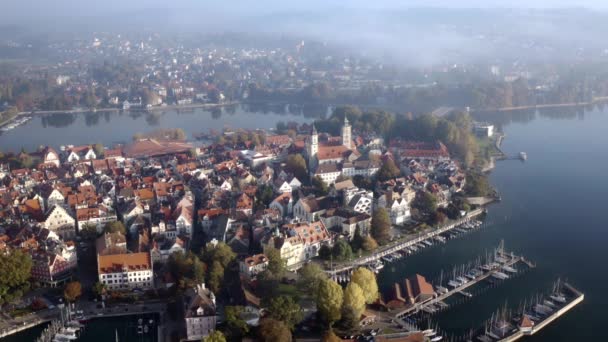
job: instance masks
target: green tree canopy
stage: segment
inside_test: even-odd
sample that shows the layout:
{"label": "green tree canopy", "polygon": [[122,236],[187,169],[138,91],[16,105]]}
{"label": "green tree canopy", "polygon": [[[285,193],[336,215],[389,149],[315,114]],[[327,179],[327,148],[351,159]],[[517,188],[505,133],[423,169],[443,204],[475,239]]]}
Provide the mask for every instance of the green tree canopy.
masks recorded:
{"label": "green tree canopy", "polygon": [[317,295],[317,308],[324,321],[331,325],[334,322],[340,319],[341,315],[341,309],[343,301],[343,291],[340,285],[331,279],[327,279],[319,284]]}
{"label": "green tree canopy", "polygon": [[97,157],[99,158],[103,156],[104,156],[105,152],[104,146],[100,143],[96,143],[98,144],[93,145],[93,149]]}
{"label": "green tree canopy", "polygon": [[288,156],[286,163],[285,170],[290,173],[294,174],[297,179],[304,181],[308,179],[308,172],[306,162],[302,155],[298,154],[292,154]]}
{"label": "green tree canopy", "polygon": [[266,342],[292,342],[292,336],[290,331],[288,327],[282,322],[272,318],[265,318],[260,321],[259,336],[261,341]]}
{"label": "green tree canopy", "polygon": [[296,325],[302,321],[303,317],[302,309],[299,304],[294,301],[291,297],[284,296],[280,296],[271,299],[268,308],[269,313],[269,317],[273,318],[284,323],[289,329],[293,331]]}
{"label": "green tree canopy", "polygon": [[281,258],[280,251],[274,248],[269,248],[265,250],[265,253],[268,258],[268,266],[267,270],[277,277],[283,277],[286,271],[286,261]]}
{"label": "green tree canopy", "polygon": [[363,267],[360,267],[355,270],[351,276],[351,282],[356,284],[362,289],[365,296],[365,300],[367,304],[371,304],[375,302],[379,296],[379,292],[376,277],[373,272],[368,269]]}
{"label": "green tree canopy", "polygon": [[317,293],[317,290],[321,281],[327,280],[327,275],[317,263],[311,262],[302,267],[299,271],[299,278],[298,283],[300,288],[304,289],[308,294],[313,294]]}
{"label": "green tree canopy", "polygon": [[205,246],[202,252],[201,259],[210,266],[214,261],[218,261],[223,268],[228,267],[229,263],[235,259],[236,255],[228,245],[222,242],[216,243],[218,244],[209,243]]}
{"label": "green tree canopy", "polygon": [[31,276],[32,260],[30,255],[19,250],[14,250],[7,253],[0,254],[0,274],[2,275],[0,278],[0,303],[8,303],[21,297],[26,290],[29,289],[29,280]]}
{"label": "green tree canopy", "polygon": [[314,189],[315,195],[319,196],[323,196],[328,194],[329,190],[328,185],[324,182],[320,176],[316,176],[312,178],[311,185],[312,185]]}
{"label": "green tree canopy", "polygon": [[221,289],[222,283],[224,276],[224,268],[218,260],[212,261],[212,263],[208,273],[207,282],[211,290],[215,293],[219,293],[220,289]]}
{"label": "green tree canopy", "polygon": [[217,330],[215,330],[209,335],[203,338],[203,342],[225,342],[227,341],[226,338],[223,333]]}
{"label": "green tree canopy", "polygon": [[332,254],[335,260],[340,261],[346,261],[351,259],[353,255],[351,247],[347,242],[343,240],[338,240],[334,245],[332,250]]}
{"label": "green tree canopy", "polygon": [[414,202],[414,206],[421,211],[427,214],[431,214],[437,211],[437,200],[436,196],[426,191],[422,191],[417,194]]}
{"label": "green tree canopy", "polygon": [[378,243],[383,244],[387,243],[390,239],[390,235],[391,223],[390,217],[386,209],[382,208],[379,208],[373,212],[371,223],[371,235]]}
{"label": "green tree canopy", "polygon": [[226,325],[228,336],[231,340],[239,340],[241,336],[249,332],[249,327],[245,320],[241,317],[244,310],[243,306],[226,306],[225,309]]}
{"label": "green tree canopy", "polygon": [[399,168],[392,159],[388,158],[386,160],[378,171],[376,175],[378,179],[378,180],[383,181],[388,181],[387,180],[399,177],[401,174],[401,172]]}

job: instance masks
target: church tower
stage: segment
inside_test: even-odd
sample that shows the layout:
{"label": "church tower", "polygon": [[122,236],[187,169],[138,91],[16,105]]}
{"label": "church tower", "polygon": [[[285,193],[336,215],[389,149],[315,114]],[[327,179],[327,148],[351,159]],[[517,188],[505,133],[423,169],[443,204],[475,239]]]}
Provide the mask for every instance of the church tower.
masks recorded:
{"label": "church tower", "polygon": [[315,165],[315,159],[317,155],[318,151],[318,134],[316,128],[313,123],[313,128],[312,133],[308,141],[307,151],[308,157],[309,168],[312,168],[313,165]]}
{"label": "church tower", "polygon": [[344,124],[341,130],[342,145],[346,146],[350,149],[352,146],[352,140],[351,127],[349,122],[346,116],[345,115]]}

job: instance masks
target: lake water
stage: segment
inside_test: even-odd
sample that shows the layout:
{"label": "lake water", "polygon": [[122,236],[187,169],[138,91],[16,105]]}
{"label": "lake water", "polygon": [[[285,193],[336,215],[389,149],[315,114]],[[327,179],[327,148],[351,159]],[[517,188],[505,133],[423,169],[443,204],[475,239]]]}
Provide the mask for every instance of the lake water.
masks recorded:
{"label": "lake water", "polygon": [[267,129],[275,127],[278,121],[308,122],[326,116],[329,110],[327,106],[235,105],[218,108],[208,109],[173,110],[146,112],[102,112],[70,113],[35,115],[31,121],[8,132],[0,132],[0,151],[19,151],[23,148],[33,150],[42,145],[50,145],[54,147],[70,144],[74,145],[96,143],[109,145],[131,141],[134,134],[152,131],[159,128],[182,128],[192,139],[192,134],[207,132],[211,129],[220,130],[227,128]]}
{"label": "lake water", "polygon": [[490,179],[501,194],[502,202],[491,206],[486,220],[489,224],[486,228],[439,246],[429,248],[419,254],[386,266],[379,276],[380,286],[385,289],[394,282],[416,273],[424,275],[431,280],[439,277],[441,270],[448,271],[455,265],[464,264],[493,249],[504,239],[506,249],[523,255],[537,263],[537,267],[488,291],[433,318],[441,328],[458,334],[465,333],[472,327],[478,328],[498,308],[504,305],[515,307],[523,300],[539,293],[547,293],[558,276],[570,282],[585,293],[585,301],[536,335],[524,340],[549,342],[560,341],[608,341],[608,329],[602,329],[608,302],[605,291],[608,283],[604,262],[608,262],[608,217],[605,213],[608,184],[605,175],[608,170],[608,133],[608,111],[596,110],[555,115],[523,113],[510,113],[502,117],[502,126],[507,136],[502,149],[511,156],[526,150],[529,160],[525,162],[514,160],[499,162]]}
{"label": "lake water", "polygon": [[[487,217],[488,227],[443,245],[429,248],[417,255],[386,266],[379,276],[381,287],[386,288],[393,282],[418,272],[434,280],[440,272],[470,261],[492,249],[504,238],[506,249],[522,254],[538,264],[536,268],[435,317],[441,328],[460,333],[471,327],[477,327],[504,303],[515,306],[523,299],[547,290],[558,276],[569,281],[585,293],[586,297],[583,303],[527,341],[608,341],[608,329],[603,329],[604,310],[608,305],[605,291],[608,280],[603,263],[608,261],[608,217],[605,212],[608,183],[605,177],[608,170],[608,133],[608,110],[595,109],[586,111],[578,110],[502,113],[486,117],[496,121],[507,135],[502,147],[507,154],[528,153],[527,163],[513,160],[500,162],[491,176],[492,183],[502,194],[502,202],[491,206]],[[159,114],[115,113],[62,114],[35,118],[27,124],[0,136],[0,150],[32,148],[42,144],[53,145],[129,141],[134,132],[143,132],[162,127],[180,127],[190,134],[224,127],[273,128],[278,120],[303,122],[326,115],[326,107],[306,111],[280,108],[254,108],[237,106],[213,112],[199,109],[188,112],[169,111]]]}

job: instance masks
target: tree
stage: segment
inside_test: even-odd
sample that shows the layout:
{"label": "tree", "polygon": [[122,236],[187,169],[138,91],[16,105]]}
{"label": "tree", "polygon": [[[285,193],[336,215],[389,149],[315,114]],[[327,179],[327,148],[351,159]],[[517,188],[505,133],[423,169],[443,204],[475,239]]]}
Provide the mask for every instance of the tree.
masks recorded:
{"label": "tree", "polygon": [[387,181],[387,180],[399,177],[401,175],[401,171],[400,170],[392,159],[388,158],[387,158],[385,162],[384,162],[379,170],[378,169],[377,176],[378,180],[383,181]]}
{"label": "tree", "polygon": [[371,234],[374,239],[380,244],[384,244],[389,241],[390,237],[391,223],[389,215],[385,208],[379,208],[372,214],[371,227]]}
{"label": "tree", "polygon": [[91,241],[96,239],[98,235],[97,228],[96,224],[87,223],[83,225],[83,226],[79,233],[83,240]]}
{"label": "tree", "polygon": [[215,260],[211,265],[209,270],[208,277],[207,281],[209,285],[209,287],[214,293],[218,293],[220,291],[224,274],[224,268],[219,261]]}
{"label": "tree", "polygon": [[366,305],[366,299],[362,289],[357,283],[351,282],[345,287],[344,293],[344,299],[342,309],[342,313],[343,319],[350,314],[345,314],[345,312],[351,311],[352,315],[356,322],[347,322],[349,327],[353,327],[359,320],[365,309]]}
{"label": "tree", "polygon": [[473,196],[487,196],[490,192],[491,188],[487,178],[485,175],[477,173],[471,173],[473,172],[467,174],[466,179],[465,191],[468,195]]}
{"label": "tree", "polygon": [[327,245],[322,245],[319,250],[319,257],[324,260],[328,260],[331,258],[332,254],[332,249]]}
{"label": "tree", "polygon": [[342,342],[342,339],[340,338],[330,329],[323,334],[321,341],[324,342]]}
{"label": "tree", "polygon": [[126,229],[123,223],[119,221],[114,221],[112,222],[108,222],[104,227],[104,232],[107,233],[120,233],[124,235],[126,234]]}
{"label": "tree", "polygon": [[270,318],[266,318],[260,321],[260,325],[259,334],[261,341],[268,342],[292,342],[292,337],[291,333],[289,329],[283,322]]}
{"label": "tree", "polygon": [[230,340],[236,340],[240,339],[240,337],[249,332],[249,327],[245,320],[242,319],[242,315],[244,308],[241,306],[225,306],[225,313],[227,330]]}
{"label": "tree", "polygon": [[296,325],[302,321],[303,317],[302,309],[299,304],[294,301],[291,297],[283,296],[279,296],[271,299],[268,308],[269,313],[269,317],[273,318],[284,323],[292,332]]}
{"label": "tree", "polygon": [[98,143],[94,145],[93,144],[93,149],[95,153],[98,158],[103,156],[105,152],[104,146],[102,144]]}
{"label": "tree", "polygon": [[74,281],[67,283],[64,289],[64,297],[67,302],[74,302],[77,298],[81,296],[82,292],[82,290],[81,283],[77,281]]}
{"label": "tree", "polygon": [[14,250],[8,253],[0,253],[0,274],[2,275],[0,278],[0,303],[6,303],[20,298],[27,289],[29,289],[29,280],[31,276],[32,260],[30,255],[19,250]]}
{"label": "tree", "polygon": [[288,156],[286,163],[285,170],[293,175],[300,180],[304,180],[308,179],[308,172],[306,162],[303,157],[299,154],[292,154]]}
{"label": "tree", "polygon": [[106,290],[106,285],[100,282],[96,282],[93,286],[92,290],[95,295],[98,296],[105,294]]}
{"label": "tree", "polygon": [[363,250],[364,250],[369,252],[377,249],[378,248],[378,244],[375,239],[370,236],[366,236],[368,237],[363,238],[362,246]]}
{"label": "tree", "polygon": [[425,191],[418,193],[416,197],[414,202],[414,206],[424,213],[429,214],[434,213],[437,209],[437,200],[436,196],[428,192]]}
{"label": "tree", "polygon": [[379,292],[376,278],[373,272],[366,268],[360,267],[355,270],[351,276],[351,282],[357,284],[362,290],[365,296],[365,301],[367,304],[371,304],[375,302],[379,296]]}
{"label": "tree", "polygon": [[343,240],[339,240],[339,241],[335,243],[332,250],[332,254],[334,258],[338,261],[346,261],[351,259],[353,255],[352,250],[350,246],[347,242]]}
{"label": "tree", "polygon": [[263,304],[267,304],[270,300],[278,295],[279,279],[273,274],[269,270],[264,270],[257,275],[257,292],[261,299]]}
{"label": "tree", "polygon": [[225,342],[227,341],[224,335],[220,331],[216,330],[209,335],[203,338],[203,342]]}
{"label": "tree", "polygon": [[299,282],[298,280],[299,287],[304,289],[307,293],[312,294],[316,294],[320,283],[321,282],[327,279],[327,275],[317,263],[311,262],[302,267],[299,271]]}
{"label": "tree", "polygon": [[329,190],[329,189],[326,183],[324,182],[320,176],[315,176],[312,180],[312,185],[314,189],[315,194],[318,196],[323,196],[328,194]]}
{"label": "tree", "polygon": [[343,301],[343,291],[340,285],[331,279],[327,279],[320,283],[317,293],[317,308],[324,321],[331,325],[334,322],[340,319],[341,315],[341,309]]}
{"label": "tree", "polygon": [[286,271],[286,264],[285,260],[281,258],[280,251],[274,248],[268,248],[265,252],[268,259],[268,266],[267,270],[271,272],[274,275],[279,278],[283,276]]}
{"label": "tree", "polygon": [[209,265],[216,261],[220,263],[223,268],[226,268],[230,262],[236,258],[236,255],[228,245],[222,242],[216,244],[212,243],[208,243],[204,248],[202,254],[202,260]]}

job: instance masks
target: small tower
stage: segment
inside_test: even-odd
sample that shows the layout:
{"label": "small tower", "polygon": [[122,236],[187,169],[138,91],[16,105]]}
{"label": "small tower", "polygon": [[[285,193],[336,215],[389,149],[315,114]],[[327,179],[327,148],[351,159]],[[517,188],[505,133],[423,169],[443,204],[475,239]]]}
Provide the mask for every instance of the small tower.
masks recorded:
{"label": "small tower", "polygon": [[318,151],[318,134],[315,126],[313,123],[313,128],[312,133],[310,137],[307,142],[307,149],[309,168],[311,168],[315,163],[315,159],[317,155]]}
{"label": "small tower", "polygon": [[351,149],[352,143],[351,127],[346,115],[344,119],[344,124],[341,130],[342,144],[343,145]]}

